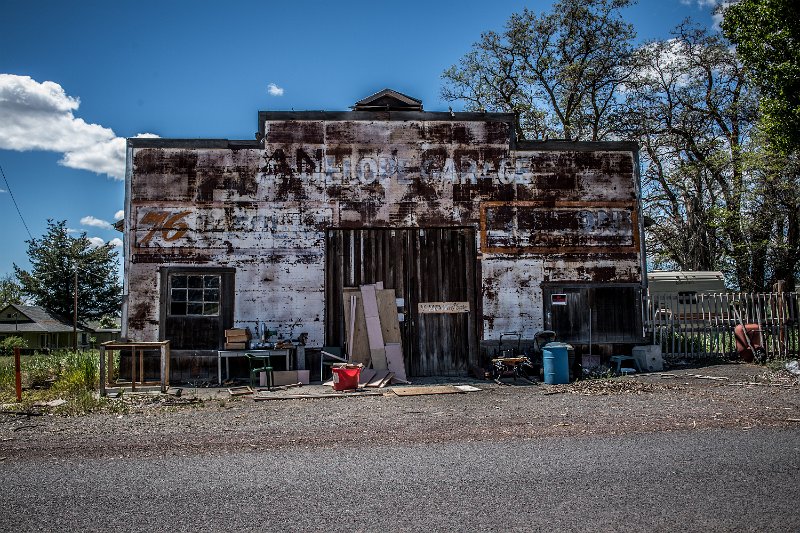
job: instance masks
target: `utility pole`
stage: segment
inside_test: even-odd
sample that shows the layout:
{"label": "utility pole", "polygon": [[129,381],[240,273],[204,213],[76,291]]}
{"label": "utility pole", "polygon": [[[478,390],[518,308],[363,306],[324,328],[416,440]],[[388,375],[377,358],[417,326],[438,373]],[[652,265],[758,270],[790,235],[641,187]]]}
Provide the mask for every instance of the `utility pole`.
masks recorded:
{"label": "utility pole", "polygon": [[77,352],[77,348],[78,344],[77,339],[77,331],[78,309],[78,277],[77,264],[76,266],[74,276],[74,305],[73,338],[73,351]]}

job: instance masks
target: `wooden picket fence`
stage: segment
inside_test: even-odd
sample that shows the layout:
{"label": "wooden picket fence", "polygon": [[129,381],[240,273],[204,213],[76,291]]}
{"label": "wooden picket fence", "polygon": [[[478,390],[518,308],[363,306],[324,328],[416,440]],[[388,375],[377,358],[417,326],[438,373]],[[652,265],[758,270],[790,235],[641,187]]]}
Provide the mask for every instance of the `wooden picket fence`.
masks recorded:
{"label": "wooden picket fence", "polygon": [[645,337],[654,344],[660,344],[665,357],[695,359],[733,356],[736,352],[735,327],[740,324],[758,324],[762,330],[763,343],[769,358],[791,358],[800,356],[800,312],[797,292],[785,293],[661,293],[645,294],[642,308]]}

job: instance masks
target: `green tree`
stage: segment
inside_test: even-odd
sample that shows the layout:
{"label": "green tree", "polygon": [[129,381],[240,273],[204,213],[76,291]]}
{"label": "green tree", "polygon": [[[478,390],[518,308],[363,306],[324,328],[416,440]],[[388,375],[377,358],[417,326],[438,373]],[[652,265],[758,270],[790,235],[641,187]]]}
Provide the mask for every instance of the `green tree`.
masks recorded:
{"label": "green tree", "polygon": [[796,289],[800,266],[800,149],[786,155],[778,155],[768,135],[761,132],[754,138],[758,141],[748,154],[746,162],[748,171],[753,177],[754,187],[753,194],[758,200],[757,218],[765,225],[769,233],[765,274],[767,283],[764,288],[770,288],[776,281],[784,281],[784,290],[791,291]]}
{"label": "green tree", "polygon": [[65,221],[55,222],[49,219],[47,233],[41,238],[28,240],[28,255],[32,267],[29,273],[14,264],[14,269],[23,289],[23,293],[31,298],[34,303],[65,317],[73,317],[75,282],[75,273],[77,269],[78,319],[98,319],[104,315],[118,315],[121,304],[121,290],[117,277],[117,252],[108,244],[94,247],[84,233],[76,237],[69,235]]}
{"label": "green tree", "polygon": [[721,26],[726,37],[735,44],[737,53],[761,92],[760,105],[763,117],[761,126],[776,146],[785,153],[800,149],[800,4],[795,0],[741,0],[722,9],[723,19]]}
{"label": "green tree", "polygon": [[634,0],[558,0],[550,12],[538,14],[526,9],[511,16],[502,33],[485,32],[462,59],[443,73],[442,97],[449,101],[464,101],[468,110],[515,113],[517,117],[515,126],[517,138],[560,137],[576,140],[602,140],[614,135],[620,104],[620,86],[630,73],[629,59],[635,34],[632,26],[622,20],[621,9],[633,4]]}
{"label": "green tree", "polygon": [[119,320],[113,316],[107,315],[102,316],[99,321],[99,326],[102,328],[108,329],[119,328]]}
{"label": "green tree", "polygon": [[14,347],[27,348],[28,345],[26,340],[21,337],[17,336],[9,336],[0,341],[0,355],[7,356],[14,355]]}
{"label": "green tree", "polygon": [[627,87],[627,134],[642,145],[643,173],[643,200],[645,213],[658,223],[650,228],[647,237],[650,251],[661,264],[691,270],[723,269],[742,290],[759,290],[765,287],[766,249],[770,233],[769,220],[764,217],[755,176],[747,172],[744,155],[751,150],[751,136],[757,120],[756,95],[739,61],[724,40],[686,22],[675,30],[671,39],[648,44],[640,48],[635,55],[637,68]]}
{"label": "green tree", "polygon": [[0,307],[10,304],[23,304],[22,293],[22,288],[12,275],[6,273],[0,280]]}

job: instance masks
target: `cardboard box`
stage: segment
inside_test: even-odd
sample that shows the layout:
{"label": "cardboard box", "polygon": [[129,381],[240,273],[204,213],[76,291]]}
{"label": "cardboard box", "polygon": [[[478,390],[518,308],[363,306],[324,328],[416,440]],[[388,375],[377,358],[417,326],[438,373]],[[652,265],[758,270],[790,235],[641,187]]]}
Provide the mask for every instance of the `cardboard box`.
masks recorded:
{"label": "cardboard box", "polygon": [[227,343],[228,342],[246,342],[250,338],[249,331],[250,330],[238,328],[224,330]]}
{"label": "cardboard box", "polygon": [[[306,385],[310,384],[310,370],[294,370],[290,371],[273,371],[273,386],[289,385],[299,383]],[[261,387],[266,386],[266,372],[260,372],[259,377],[259,383]]]}
{"label": "cardboard box", "polygon": [[637,361],[642,371],[649,372],[663,372],[663,360],[661,352],[661,346],[657,345],[648,345],[646,346],[637,346],[632,349],[632,355]]}
{"label": "cardboard box", "polygon": [[223,347],[227,350],[242,350],[247,349],[247,343],[246,341],[244,342],[226,342]]}

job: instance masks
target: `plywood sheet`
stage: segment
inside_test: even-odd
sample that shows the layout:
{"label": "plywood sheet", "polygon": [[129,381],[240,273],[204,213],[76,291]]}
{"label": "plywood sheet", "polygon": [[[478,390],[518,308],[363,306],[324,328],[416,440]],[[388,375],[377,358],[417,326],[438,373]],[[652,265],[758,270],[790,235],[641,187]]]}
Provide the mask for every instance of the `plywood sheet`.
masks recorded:
{"label": "plywood sheet", "polygon": [[466,392],[452,385],[436,385],[434,386],[424,386],[402,387],[395,387],[391,389],[395,394],[401,396],[431,395],[436,394],[447,394],[464,393]]}
{"label": "plywood sheet", "polygon": [[[350,361],[354,363],[361,363],[368,367],[371,358],[370,353],[363,307],[360,290],[355,288],[345,288],[343,291],[343,296],[345,328],[345,339],[350,339],[350,325],[353,324],[354,328],[353,335],[353,347],[347,347],[349,353]],[[350,316],[351,304],[351,297],[356,297],[355,318],[352,322]]]}
{"label": "plywood sheet", "polygon": [[363,368],[360,373],[359,382],[359,388],[366,387],[369,382],[375,377],[376,373],[375,369]]}
{"label": "plywood sheet", "polygon": [[402,338],[398,319],[397,304],[397,300],[394,289],[384,289],[376,292],[378,306],[378,310],[384,343],[401,343]]}
{"label": "plywood sheet", "polygon": [[382,332],[375,285],[363,285],[360,287],[370,351],[372,367],[378,370],[387,369],[386,357]]}
{"label": "plywood sheet", "polygon": [[383,383],[391,373],[387,370],[377,370],[372,378],[366,385],[366,387],[380,387],[382,383]]}
{"label": "plywood sheet", "polygon": [[386,357],[386,352],[385,348],[379,348],[370,350],[371,364],[372,367],[377,370],[388,370],[388,365]]}
{"label": "plywood sheet", "polygon": [[407,381],[403,356],[402,347],[400,343],[387,343],[385,348],[388,370],[394,373],[397,382],[405,382]]}

